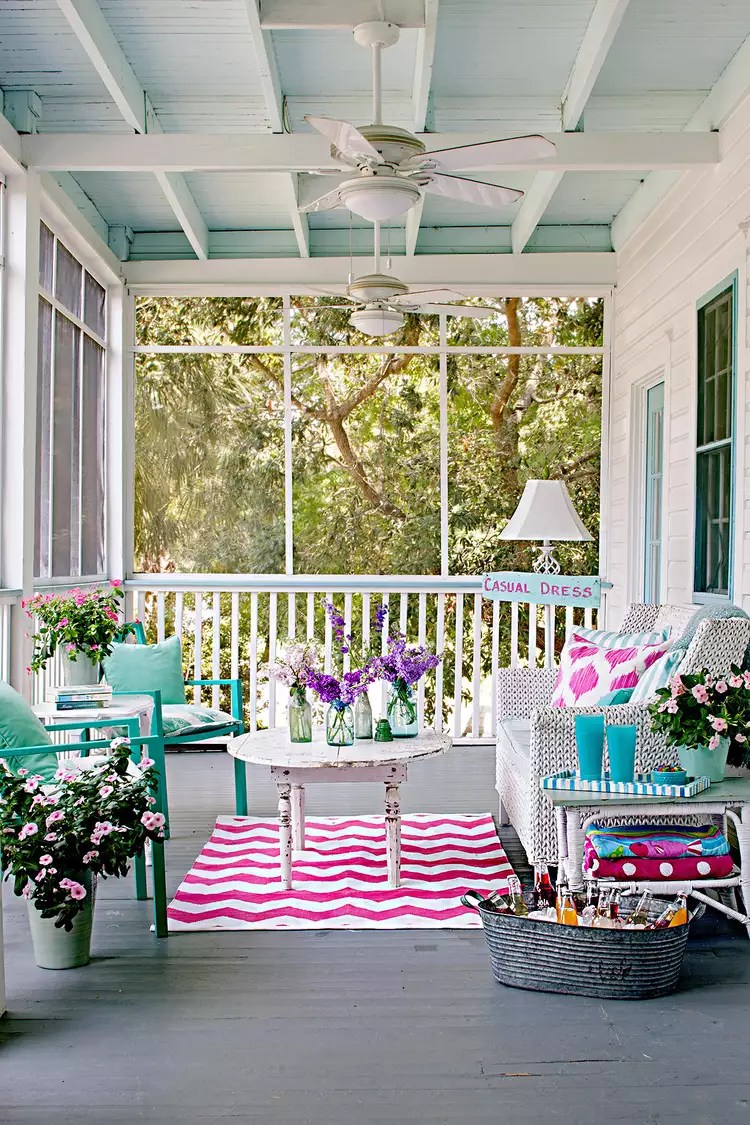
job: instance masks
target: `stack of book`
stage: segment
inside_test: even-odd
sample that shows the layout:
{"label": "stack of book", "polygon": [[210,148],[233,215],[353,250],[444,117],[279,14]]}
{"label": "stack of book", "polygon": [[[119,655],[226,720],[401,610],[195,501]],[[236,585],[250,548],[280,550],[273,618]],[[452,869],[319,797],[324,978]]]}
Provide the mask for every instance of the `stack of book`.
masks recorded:
{"label": "stack of book", "polygon": [[112,687],[106,684],[100,683],[89,685],[63,685],[50,688],[47,694],[48,701],[53,702],[59,710],[68,710],[102,708],[111,704],[112,696]]}

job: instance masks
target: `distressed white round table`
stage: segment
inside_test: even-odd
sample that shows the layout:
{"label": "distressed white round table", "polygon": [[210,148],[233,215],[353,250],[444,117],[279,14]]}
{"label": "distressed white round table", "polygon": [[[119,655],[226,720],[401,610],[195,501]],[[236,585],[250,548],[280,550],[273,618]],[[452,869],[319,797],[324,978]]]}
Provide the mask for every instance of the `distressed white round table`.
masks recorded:
{"label": "distressed white round table", "polygon": [[228,752],[240,761],[269,767],[279,793],[281,883],[284,890],[292,887],[292,851],[305,848],[304,788],[306,784],[352,781],[385,783],[385,817],[388,881],[391,887],[400,886],[400,784],[407,780],[408,763],[446,752],[452,745],[451,736],[426,729],[415,738],[397,739],[387,743],[358,739],[351,747],[333,747],[326,744],[323,728],[314,728],[312,743],[290,743],[287,728],[274,728],[232,738],[228,744]]}

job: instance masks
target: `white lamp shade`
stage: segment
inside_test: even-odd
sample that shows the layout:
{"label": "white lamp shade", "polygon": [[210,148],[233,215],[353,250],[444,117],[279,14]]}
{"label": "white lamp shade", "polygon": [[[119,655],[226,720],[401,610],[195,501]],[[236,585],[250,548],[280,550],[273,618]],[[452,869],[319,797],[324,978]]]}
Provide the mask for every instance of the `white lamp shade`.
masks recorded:
{"label": "white lamp shade", "polygon": [[531,480],[526,483],[524,491],[516,510],[499,537],[505,540],[578,541],[591,541],[592,537],[583,524],[576,512],[564,482],[557,480]]}

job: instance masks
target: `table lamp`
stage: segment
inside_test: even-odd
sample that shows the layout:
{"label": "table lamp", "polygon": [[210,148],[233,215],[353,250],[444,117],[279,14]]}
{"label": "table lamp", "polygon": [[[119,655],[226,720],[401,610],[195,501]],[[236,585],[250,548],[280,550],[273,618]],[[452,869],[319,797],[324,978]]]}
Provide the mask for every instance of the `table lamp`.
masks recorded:
{"label": "table lamp", "polygon": [[560,480],[531,480],[526,482],[523,494],[513,515],[499,537],[505,540],[540,540],[542,545],[532,567],[535,572],[546,574],[560,574],[560,565],[552,550],[552,541],[591,541],[592,537],[587,530],[576,512],[564,482]]}

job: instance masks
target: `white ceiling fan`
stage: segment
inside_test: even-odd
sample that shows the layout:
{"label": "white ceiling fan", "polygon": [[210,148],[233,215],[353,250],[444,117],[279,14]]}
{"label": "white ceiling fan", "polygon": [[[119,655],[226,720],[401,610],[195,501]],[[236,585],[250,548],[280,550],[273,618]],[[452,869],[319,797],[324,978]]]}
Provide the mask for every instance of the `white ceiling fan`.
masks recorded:
{"label": "white ceiling fan", "polygon": [[[490,307],[460,305],[451,303],[466,299],[465,295],[445,289],[410,290],[409,286],[394,276],[381,273],[380,224],[377,220],[374,224],[374,272],[355,279],[348,284],[345,299],[359,307],[350,316],[349,323],[356,329],[369,336],[386,336],[396,331],[404,325],[406,312],[429,315],[443,313],[455,317],[485,318],[496,314],[497,310]],[[327,308],[350,309],[349,305],[328,305]],[[331,296],[340,296],[332,291]]]}
{"label": "white ceiling fan", "polygon": [[498,168],[515,162],[547,158],[554,154],[556,145],[541,135],[516,137],[428,152],[422,140],[402,128],[382,124],[381,52],[383,48],[395,44],[399,37],[399,26],[385,21],[372,21],[353,28],[356,42],[371,48],[373,63],[373,124],[359,128],[347,122],[323,117],[306,116],[307,122],[331,142],[331,152],[345,170],[357,170],[357,176],[343,180],[336,188],[300,209],[309,212],[344,207],[370,221],[384,221],[403,213],[417,202],[423,191],[493,208],[502,207],[522,197],[523,191],[450,174],[472,167]]}

